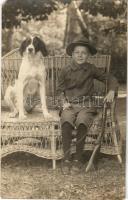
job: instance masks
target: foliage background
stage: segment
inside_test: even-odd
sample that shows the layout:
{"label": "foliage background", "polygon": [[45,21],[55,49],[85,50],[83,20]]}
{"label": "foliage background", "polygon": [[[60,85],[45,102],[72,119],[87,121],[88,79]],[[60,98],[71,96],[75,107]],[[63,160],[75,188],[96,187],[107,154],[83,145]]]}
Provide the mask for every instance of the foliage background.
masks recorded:
{"label": "foliage background", "polygon": [[[112,72],[118,79],[120,83],[126,83],[127,61],[127,39],[126,35],[127,31],[127,1],[125,0],[60,0],[8,0],[3,4],[2,13],[2,53],[3,55],[11,50],[20,46],[22,40],[27,36],[34,32],[42,37],[46,44],[51,55],[56,54],[64,54],[66,45],[73,40],[73,38],[79,34],[82,34],[89,38],[92,42],[98,48],[98,53],[107,54],[111,54],[112,58],[111,63],[111,68]],[[77,15],[77,11],[74,6],[74,2],[76,2],[78,8],[81,13],[82,18],[86,27],[84,27],[80,20],[79,16]]]}
{"label": "foliage background", "polygon": [[[81,1],[79,7],[87,27],[87,31],[83,30],[77,18],[76,12],[70,12],[70,9],[72,9],[71,0],[8,0],[6,4],[3,5],[2,14],[3,23],[2,36],[2,51],[3,55],[20,45],[22,40],[33,31],[42,36],[48,47],[50,54],[63,54],[66,44],[75,36],[73,35],[89,33],[89,37],[98,49],[98,53],[110,53],[112,56],[111,69],[121,83],[126,83],[126,73],[127,65],[126,61],[127,57],[126,44],[127,43],[126,36],[126,1],[120,0],[85,0]],[[117,199],[121,200],[125,198],[125,154],[126,112],[126,103],[124,98],[119,98],[117,104],[119,121],[123,140],[123,164],[121,168],[117,162],[117,158],[113,158],[108,156],[101,158],[99,170],[97,174],[95,171],[88,174],[83,173],[76,176],[63,176],[58,162],[58,170],[54,171],[51,170],[51,162],[46,160],[37,158],[27,154],[14,154],[2,160],[2,171],[1,192],[2,198],[17,198],[32,199],[46,198],[73,199],[75,198],[83,200],[87,197],[87,199],[98,199],[100,200]],[[43,15],[41,20],[40,16],[38,21],[27,13],[33,13],[33,11],[29,12],[29,8],[32,8],[36,5],[42,9],[35,9]],[[18,14],[21,14],[20,10],[16,10],[18,5],[18,9],[25,8],[26,12],[17,19]]]}

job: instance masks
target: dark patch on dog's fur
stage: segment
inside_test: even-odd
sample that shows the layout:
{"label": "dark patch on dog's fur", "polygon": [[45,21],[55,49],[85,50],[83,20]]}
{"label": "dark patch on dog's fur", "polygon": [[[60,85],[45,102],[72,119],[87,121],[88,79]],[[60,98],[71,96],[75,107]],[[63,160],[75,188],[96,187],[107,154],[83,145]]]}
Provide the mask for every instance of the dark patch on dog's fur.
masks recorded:
{"label": "dark patch on dog's fur", "polygon": [[[35,52],[38,53],[36,52],[41,51],[41,52],[44,57],[47,56],[48,56],[48,52],[46,48],[45,44],[40,38],[36,37],[34,37],[33,41],[33,45],[35,48]],[[29,46],[31,43],[31,38],[28,38],[24,40],[21,45],[19,49],[19,51],[21,55],[22,57],[23,55],[23,54],[25,51],[28,45]]]}
{"label": "dark patch on dog's fur", "polygon": [[36,37],[33,39],[33,44],[35,48],[35,50],[36,52],[41,51],[43,55],[44,56],[48,56],[48,52],[46,48],[45,44],[40,38]]}
{"label": "dark patch on dog's fur", "polygon": [[25,51],[28,45],[30,45],[31,41],[31,40],[32,39],[28,38],[24,40],[21,45],[19,49],[21,56],[23,56],[23,54]]}

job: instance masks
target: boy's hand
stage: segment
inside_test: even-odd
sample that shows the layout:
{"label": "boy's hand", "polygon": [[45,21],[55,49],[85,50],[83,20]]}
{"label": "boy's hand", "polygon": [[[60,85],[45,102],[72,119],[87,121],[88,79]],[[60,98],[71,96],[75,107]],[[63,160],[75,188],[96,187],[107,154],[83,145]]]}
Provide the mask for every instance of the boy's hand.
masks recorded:
{"label": "boy's hand", "polygon": [[61,108],[64,110],[70,107],[71,107],[71,105],[66,98],[64,94],[64,93],[63,91],[60,95],[60,100]]}
{"label": "boy's hand", "polygon": [[62,106],[61,107],[60,112],[59,110],[59,115],[61,118],[62,111],[71,107],[71,104],[67,102],[64,102]]}
{"label": "boy's hand", "polygon": [[114,99],[115,95],[115,91],[111,90],[110,90],[104,99],[104,102],[112,103]]}
{"label": "boy's hand", "polygon": [[63,110],[64,110],[71,107],[71,104],[67,102],[66,101],[63,105]]}

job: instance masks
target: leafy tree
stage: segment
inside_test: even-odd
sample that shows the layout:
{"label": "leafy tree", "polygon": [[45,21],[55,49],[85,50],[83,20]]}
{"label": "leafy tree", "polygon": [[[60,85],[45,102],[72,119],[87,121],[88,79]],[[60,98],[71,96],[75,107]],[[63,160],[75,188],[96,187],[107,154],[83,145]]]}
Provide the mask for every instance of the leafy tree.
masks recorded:
{"label": "leafy tree", "polygon": [[57,5],[58,5],[57,1],[53,0],[8,0],[3,4],[2,9],[2,28],[11,28],[19,26],[21,23],[21,21],[27,21],[27,22],[32,19],[39,20],[41,21],[44,20],[48,19],[48,15],[52,12],[57,9]]}
{"label": "leafy tree", "polygon": [[122,15],[126,9],[126,0],[85,0],[81,3],[80,8],[81,10],[82,8],[85,12],[89,11],[89,13],[93,15],[94,16],[95,16],[99,13],[100,13],[104,16],[108,16],[113,18],[115,19],[119,16],[117,15]]}
{"label": "leafy tree", "polygon": [[55,10],[58,8],[58,1],[56,0],[6,0],[4,4],[2,6],[2,27],[4,36],[6,35],[7,44],[6,47],[6,49],[4,45],[3,44],[4,52],[8,52],[11,50],[12,46],[12,41],[14,29],[20,26],[22,21],[28,22],[29,21],[32,19],[39,21],[46,20],[48,19],[48,15],[49,15]]}
{"label": "leafy tree", "polygon": [[[119,77],[118,74],[122,75],[121,80],[126,80],[126,40],[127,18],[127,0],[7,0],[2,7],[2,26],[3,30],[8,27],[9,32],[8,43],[7,48],[8,46],[8,52],[11,48],[12,44],[11,44],[13,32],[13,28],[21,25],[22,20],[27,22],[33,19],[38,21],[47,20],[49,15],[55,10],[59,9],[59,5],[62,4],[68,8],[67,13],[67,22],[64,43],[65,47],[77,34],[82,34],[89,38],[95,44],[98,49],[99,53],[110,53],[112,56],[112,69],[114,69],[114,73]],[[118,62],[116,61],[118,57]]]}
{"label": "leafy tree", "polygon": [[[112,56],[112,63],[111,61],[112,68],[111,66],[112,71],[120,81],[126,82],[126,67],[127,69],[126,60],[126,48],[127,50],[126,43],[127,20],[127,1],[125,0],[76,0],[78,1],[73,1],[69,4],[68,9],[68,14],[69,12],[67,19],[68,23],[66,36],[65,42],[65,46],[75,37],[79,34],[82,34],[89,38],[92,42],[97,48],[99,53],[106,54],[111,54]],[[79,25],[79,30],[78,28]]]}

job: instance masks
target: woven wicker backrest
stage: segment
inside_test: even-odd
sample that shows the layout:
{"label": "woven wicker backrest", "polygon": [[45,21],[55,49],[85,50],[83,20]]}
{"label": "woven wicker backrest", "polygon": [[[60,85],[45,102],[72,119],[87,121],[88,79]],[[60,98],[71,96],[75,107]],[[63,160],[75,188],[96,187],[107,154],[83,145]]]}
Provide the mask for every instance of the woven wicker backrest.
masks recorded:
{"label": "woven wicker backrest", "polygon": [[[2,80],[2,98],[4,97],[5,91],[8,86],[9,85],[13,85],[15,81],[15,80],[18,76],[19,69],[21,62],[22,59],[19,53],[18,49],[16,49],[7,54],[2,58],[2,68],[1,72]],[[47,75],[46,87],[47,95],[49,96],[53,96],[54,98],[56,91],[56,89],[58,74],[62,66],[64,66],[68,63],[70,62],[71,58],[67,56],[47,56],[49,57],[42,58],[44,63],[46,67]],[[105,70],[109,71],[110,61],[110,56],[108,55],[99,55],[91,57],[90,56],[89,61],[90,63],[94,63],[98,68],[102,68]],[[96,81],[95,84],[95,91],[97,92],[101,91],[102,92],[104,91],[104,87],[103,84],[98,81]]]}

